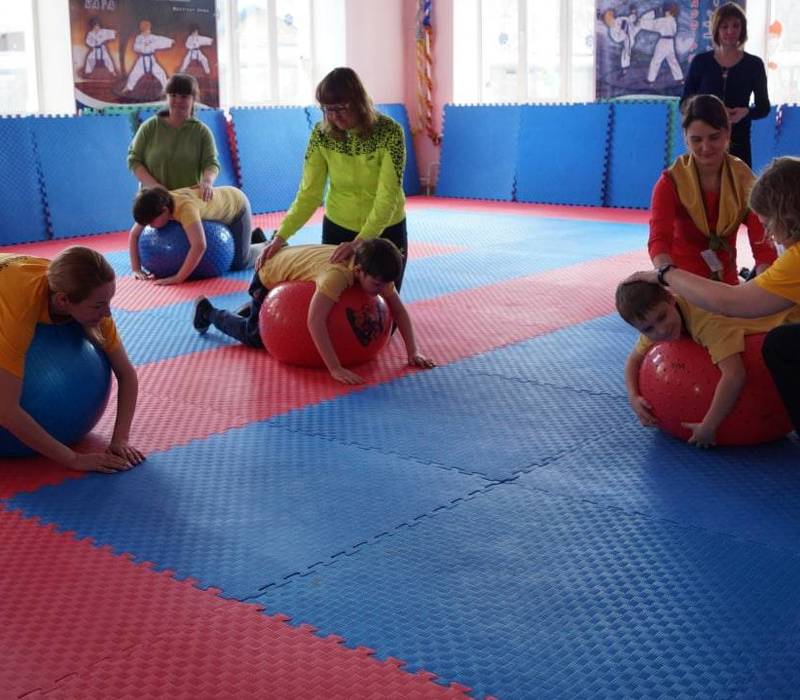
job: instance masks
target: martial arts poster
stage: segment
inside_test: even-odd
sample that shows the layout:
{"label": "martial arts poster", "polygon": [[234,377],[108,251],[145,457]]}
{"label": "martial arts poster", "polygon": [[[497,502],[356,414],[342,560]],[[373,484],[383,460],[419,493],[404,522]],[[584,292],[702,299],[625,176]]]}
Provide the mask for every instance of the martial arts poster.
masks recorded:
{"label": "martial arts poster", "polygon": [[200,103],[213,107],[219,107],[219,94],[215,0],[70,0],[71,43],[76,101],[78,109],[86,107],[100,109],[115,105],[152,103],[161,100],[164,86],[171,75],[182,71],[197,78],[200,89]]}
{"label": "martial arts poster", "polygon": [[[603,99],[626,95],[653,95],[678,96],[682,94],[683,84],[691,59],[698,53],[711,50],[710,18],[715,9],[728,0],[597,0],[595,41],[596,99]],[[737,0],[737,4],[745,8],[745,0]]]}

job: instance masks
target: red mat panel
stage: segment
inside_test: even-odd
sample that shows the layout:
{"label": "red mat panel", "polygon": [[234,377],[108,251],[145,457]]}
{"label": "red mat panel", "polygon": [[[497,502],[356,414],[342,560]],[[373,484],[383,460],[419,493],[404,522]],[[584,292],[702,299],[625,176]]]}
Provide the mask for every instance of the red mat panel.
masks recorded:
{"label": "red mat panel", "polygon": [[15,252],[36,257],[52,258],[60,251],[72,245],[79,245],[91,248],[102,253],[108,253],[127,249],[128,232],[117,232],[107,234],[66,238],[47,241],[18,244],[0,247],[0,252],[7,253]]}
{"label": "red mat panel", "polygon": [[[483,213],[524,214],[532,216],[624,223],[645,224],[649,222],[649,211],[643,210],[581,206],[538,204],[438,197],[428,196],[414,196],[407,200],[407,207],[409,211],[434,207],[456,210],[477,211]],[[409,229],[413,232],[413,215],[409,220]]]}
{"label": "red mat panel", "polygon": [[44,693],[51,697],[109,698],[324,697],[347,698],[385,697],[464,698],[463,686],[443,687],[432,683],[433,674],[404,672],[397,661],[378,662],[367,649],[347,650],[336,637],[317,638],[309,626],[290,627],[283,616],[266,616],[253,606],[218,598],[213,590],[194,589],[192,580],[177,581],[167,572],[157,572],[90,543],[0,508],[0,595],[3,623],[0,627],[0,697],[34,697]]}
{"label": "red mat panel", "polygon": [[117,277],[116,293],[113,299],[112,307],[130,311],[137,311],[161,307],[193,300],[200,295],[210,296],[227,294],[247,290],[249,285],[249,281],[225,278],[216,278],[190,281],[179,285],[160,286],[148,281],[138,280],[131,276]]}

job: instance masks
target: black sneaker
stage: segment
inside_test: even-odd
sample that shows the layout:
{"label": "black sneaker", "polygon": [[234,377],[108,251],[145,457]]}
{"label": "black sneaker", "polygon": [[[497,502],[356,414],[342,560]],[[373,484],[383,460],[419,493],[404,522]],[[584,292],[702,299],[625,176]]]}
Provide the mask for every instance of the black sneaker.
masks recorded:
{"label": "black sneaker", "polygon": [[214,307],[212,305],[206,297],[200,296],[195,300],[193,309],[193,326],[198,333],[203,334],[207,331],[210,326],[209,313]]}
{"label": "black sneaker", "polygon": [[241,317],[248,318],[251,313],[252,303],[249,301],[247,301],[235,311],[235,314]]}
{"label": "black sneaker", "polygon": [[267,238],[263,230],[259,227],[256,228],[251,231],[251,244],[263,243],[267,241]]}

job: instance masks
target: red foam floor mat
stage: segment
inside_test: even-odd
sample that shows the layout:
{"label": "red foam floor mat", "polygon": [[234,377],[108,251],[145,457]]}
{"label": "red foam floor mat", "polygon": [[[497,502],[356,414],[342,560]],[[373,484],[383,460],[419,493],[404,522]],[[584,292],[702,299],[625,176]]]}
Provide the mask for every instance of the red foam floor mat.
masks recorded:
{"label": "red foam floor mat", "polygon": [[158,572],[109,551],[23,517],[0,507],[0,601],[3,623],[0,627],[0,696],[6,698],[46,696],[67,698],[217,698],[221,697],[296,698],[457,698],[466,696],[464,687],[434,685],[432,673],[406,673],[397,660],[378,661],[365,649],[348,649],[335,637],[319,638],[309,626],[290,627],[283,616],[265,616],[257,607],[219,598],[214,590],[198,590],[190,580],[177,581],[167,572]]}

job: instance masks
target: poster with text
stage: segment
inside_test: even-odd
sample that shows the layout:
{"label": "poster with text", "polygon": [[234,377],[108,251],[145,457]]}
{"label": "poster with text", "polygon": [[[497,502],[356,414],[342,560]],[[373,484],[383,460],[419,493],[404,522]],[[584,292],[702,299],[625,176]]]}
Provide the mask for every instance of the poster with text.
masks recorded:
{"label": "poster with text", "polygon": [[[711,50],[710,18],[716,8],[728,0],[596,0],[596,99],[604,99],[627,95],[680,96],[691,59],[698,53]],[[746,0],[736,0],[744,10]]]}
{"label": "poster with text", "polygon": [[117,105],[144,104],[161,101],[164,87],[169,77],[176,73],[188,73],[198,80],[200,91],[199,103],[212,107],[219,107],[219,92],[215,0],[70,0],[71,46],[75,92],[78,109],[87,107],[101,109]]}

